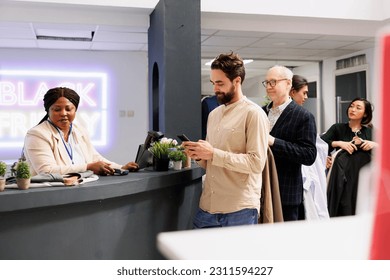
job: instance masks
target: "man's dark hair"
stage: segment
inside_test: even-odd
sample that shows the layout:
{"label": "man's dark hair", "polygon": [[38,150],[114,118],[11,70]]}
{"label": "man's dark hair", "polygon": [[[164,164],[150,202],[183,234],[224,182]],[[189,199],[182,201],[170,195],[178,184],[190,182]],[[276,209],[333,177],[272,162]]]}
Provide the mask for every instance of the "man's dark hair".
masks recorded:
{"label": "man's dark hair", "polygon": [[245,69],[243,61],[238,55],[232,52],[228,54],[221,54],[217,57],[215,59],[212,63],[211,65],[211,69],[215,70],[216,69],[222,70],[230,81],[233,81],[237,76],[241,77],[241,84],[242,84],[245,78]]}

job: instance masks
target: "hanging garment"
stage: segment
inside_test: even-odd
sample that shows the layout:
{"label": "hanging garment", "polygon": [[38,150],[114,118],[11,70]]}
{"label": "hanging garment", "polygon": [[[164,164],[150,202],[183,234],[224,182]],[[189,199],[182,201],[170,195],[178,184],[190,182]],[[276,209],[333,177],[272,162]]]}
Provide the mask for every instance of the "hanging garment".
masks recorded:
{"label": "hanging garment", "polygon": [[371,161],[371,151],[364,151],[359,149],[352,154],[350,154],[344,150],[340,151],[334,159],[333,165],[329,175],[327,195],[328,207],[330,217],[340,216],[355,215],[358,187],[359,172],[362,167]]}

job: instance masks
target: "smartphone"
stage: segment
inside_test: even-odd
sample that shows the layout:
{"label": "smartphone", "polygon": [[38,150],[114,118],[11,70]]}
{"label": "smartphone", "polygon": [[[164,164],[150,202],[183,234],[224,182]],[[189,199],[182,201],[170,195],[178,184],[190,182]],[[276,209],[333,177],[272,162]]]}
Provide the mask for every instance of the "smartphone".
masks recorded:
{"label": "smartphone", "polygon": [[119,176],[123,175],[127,175],[129,172],[129,170],[118,169],[114,169],[114,175],[121,175]]}
{"label": "smartphone", "polygon": [[177,135],[178,138],[182,141],[192,141],[184,134],[180,134],[182,135]]}

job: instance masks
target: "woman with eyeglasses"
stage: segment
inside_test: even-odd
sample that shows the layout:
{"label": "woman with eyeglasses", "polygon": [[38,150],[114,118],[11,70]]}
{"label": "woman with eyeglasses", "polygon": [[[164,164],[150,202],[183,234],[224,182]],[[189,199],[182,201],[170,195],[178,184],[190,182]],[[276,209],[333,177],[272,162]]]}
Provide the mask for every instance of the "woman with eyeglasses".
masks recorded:
{"label": "woman with eyeglasses", "polygon": [[330,217],[340,216],[355,215],[358,190],[359,173],[362,167],[371,162],[371,150],[377,147],[377,143],[371,140],[373,133],[371,124],[373,107],[370,102],[363,98],[354,98],[348,106],[347,113],[349,120],[347,123],[337,123],[331,126],[327,132],[320,137],[329,144],[329,152],[336,151],[326,165],[329,167],[327,193],[328,209]]}

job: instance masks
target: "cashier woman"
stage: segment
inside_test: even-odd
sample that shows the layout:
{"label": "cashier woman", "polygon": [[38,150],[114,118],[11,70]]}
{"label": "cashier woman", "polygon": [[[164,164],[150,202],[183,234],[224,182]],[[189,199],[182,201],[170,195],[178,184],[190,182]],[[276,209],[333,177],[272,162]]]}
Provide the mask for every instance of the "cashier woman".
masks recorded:
{"label": "cashier woman", "polygon": [[24,143],[24,155],[30,166],[32,175],[44,173],[52,173],[63,174],[81,172],[90,170],[99,175],[110,175],[114,174],[114,169],[121,169],[133,171],[138,170],[138,165],[132,161],[122,165],[109,161],[97,152],[93,146],[86,130],[82,127],[73,122],[75,118],[80,99],[79,95],[74,90],[63,87],[56,87],[48,90],[43,99],[46,114],[39,124],[28,131]]}

